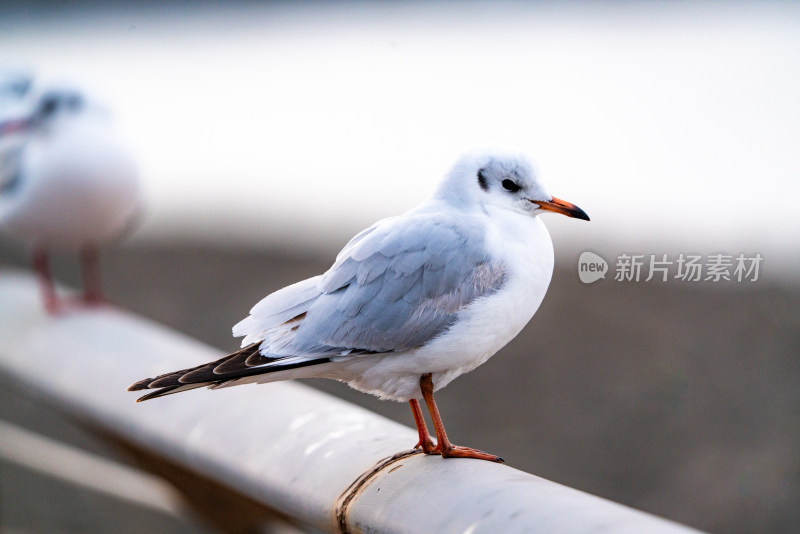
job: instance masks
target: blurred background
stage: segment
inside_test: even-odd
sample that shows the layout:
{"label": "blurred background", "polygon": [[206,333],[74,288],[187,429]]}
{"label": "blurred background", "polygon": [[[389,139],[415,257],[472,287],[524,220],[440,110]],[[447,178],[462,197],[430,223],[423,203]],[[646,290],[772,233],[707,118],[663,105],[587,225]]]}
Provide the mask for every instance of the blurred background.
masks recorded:
{"label": "blurred background", "polygon": [[[728,532],[791,532],[800,529],[800,214],[790,203],[800,192],[800,4],[792,2],[449,2],[139,3],[121,1],[101,4],[33,2],[0,6],[0,67],[24,68],[42,78],[75,82],[103,98],[138,158],[146,192],[147,211],[131,239],[103,251],[104,283],[113,301],[229,352],[238,346],[229,330],[264,294],[324,270],[351,235],[380,218],[405,211],[427,197],[455,159],[467,149],[489,145],[517,148],[531,155],[551,193],[579,205],[593,218],[590,223],[544,216],[555,244],[557,265],[551,287],[538,313],[522,334],[485,365],[454,382],[437,397],[454,441],[502,455],[513,467],[705,530]],[[0,530],[106,531],[119,525],[103,501],[0,462]],[[757,281],[682,282],[674,265],[669,281],[615,281],[612,275],[620,254],[762,255]],[[0,417],[80,443],[45,411],[1,387]],[[336,383],[313,381],[309,383],[411,426],[408,405],[381,402]],[[591,285],[580,283],[576,258],[587,249],[606,257],[612,273]],[[0,268],[28,267],[28,257],[20,244],[0,236]],[[56,277],[67,283],[79,282],[74,257],[57,257]],[[141,512],[135,531],[165,528],[163,519]]]}

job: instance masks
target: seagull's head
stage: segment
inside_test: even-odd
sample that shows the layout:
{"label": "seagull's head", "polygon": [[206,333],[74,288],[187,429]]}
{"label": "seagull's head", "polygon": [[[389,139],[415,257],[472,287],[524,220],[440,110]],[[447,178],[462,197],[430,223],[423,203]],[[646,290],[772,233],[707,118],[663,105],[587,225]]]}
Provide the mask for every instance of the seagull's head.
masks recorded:
{"label": "seagull's head", "polygon": [[550,195],[538,179],[537,173],[527,158],[519,154],[493,151],[472,153],[463,156],[452,169],[437,191],[436,196],[456,204],[465,203],[510,210],[532,216],[536,216],[544,212],[552,212],[588,221],[589,217],[584,211],[575,205]]}
{"label": "seagull's head", "polygon": [[42,126],[46,126],[67,118],[77,116],[83,113],[86,108],[86,100],[82,93],[77,90],[69,88],[53,88],[42,93],[34,107],[31,119],[34,123]]}

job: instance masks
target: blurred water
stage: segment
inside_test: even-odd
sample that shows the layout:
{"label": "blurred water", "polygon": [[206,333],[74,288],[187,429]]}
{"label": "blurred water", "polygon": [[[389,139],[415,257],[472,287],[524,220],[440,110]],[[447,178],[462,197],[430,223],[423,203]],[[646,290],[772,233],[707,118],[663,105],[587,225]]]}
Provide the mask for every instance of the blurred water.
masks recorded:
{"label": "blurred water", "polygon": [[800,4],[794,3],[579,3],[425,4],[299,3],[224,9],[212,6],[135,9],[124,3],[106,11],[8,12],[1,21],[0,64],[29,65],[52,77],[81,80],[107,99],[139,155],[146,175],[150,209],[139,239],[248,243],[257,248],[277,242],[338,248],[353,231],[417,204],[464,149],[487,144],[512,145],[533,155],[552,193],[582,206],[594,219],[588,226],[550,216],[548,224],[563,247],[615,252],[761,252],[773,272],[778,264],[789,274],[800,264],[800,213],[785,204],[798,193],[800,114]]}

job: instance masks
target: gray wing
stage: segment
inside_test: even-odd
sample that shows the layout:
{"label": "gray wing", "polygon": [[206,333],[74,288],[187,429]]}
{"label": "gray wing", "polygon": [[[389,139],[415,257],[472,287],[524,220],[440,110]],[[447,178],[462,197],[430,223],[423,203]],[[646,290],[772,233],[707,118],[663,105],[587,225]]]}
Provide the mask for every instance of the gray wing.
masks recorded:
{"label": "gray wing", "polygon": [[491,260],[485,251],[483,227],[476,221],[423,214],[386,221],[365,235],[357,236],[358,242],[345,248],[331,269],[323,275],[319,286],[322,293],[311,305],[288,348],[300,353],[310,353],[346,350],[376,352],[401,351],[420,346],[443,332],[455,322],[458,312],[477,298],[498,290],[506,278],[502,264]]}
{"label": "gray wing", "polygon": [[139,381],[131,386],[131,390],[156,389],[138,400],[145,400],[207,385],[214,387],[236,379],[328,362],[336,359],[372,353],[397,352],[421,346],[445,331],[455,322],[458,312],[476,299],[500,289],[505,281],[505,272],[502,264],[489,258],[484,248],[484,234],[480,224],[467,218],[456,219],[426,214],[384,220],[358,235],[342,250],[333,266],[323,275],[300,282],[271,294],[256,305],[249,316],[234,327],[234,335],[246,336],[241,350],[214,362]]}

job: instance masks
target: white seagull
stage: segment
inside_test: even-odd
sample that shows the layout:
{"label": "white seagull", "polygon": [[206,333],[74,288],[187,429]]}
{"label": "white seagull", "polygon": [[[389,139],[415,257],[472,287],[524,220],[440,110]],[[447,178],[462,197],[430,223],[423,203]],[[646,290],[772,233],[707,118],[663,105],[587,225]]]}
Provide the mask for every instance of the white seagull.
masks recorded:
{"label": "white seagull", "polygon": [[53,250],[80,251],[84,288],[82,303],[91,305],[103,302],[103,294],[99,276],[97,247],[119,236],[129,229],[140,210],[141,196],[137,169],[131,156],[116,135],[106,111],[88,99],[82,92],[66,87],[57,87],[43,91],[28,108],[27,113],[0,123],[0,229],[26,243],[32,250],[34,267],[41,281],[45,306],[50,313],[59,311],[63,306],[56,293],[48,266],[48,253]]}
{"label": "white seagull", "polygon": [[[552,240],[538,215],[549,211],[589,221],[585,211],[546,192],[527,159],[515,154],[482,153],[465,156],[454,166],[431,198],[405,214],[381,220],[352,238],[326,273],[278,290],[254,305],[249,316],[233,327],[234,336],[244,336],[241,350],[210,363],[133,383],[129,391],[155,389],[138,400],[142,401],[205,386],[216,388],[249,383],[264,383],[297,378],[322,377],[346,382],[353,388],[386,399],[410,403],[419,434],[418,446],[427,454],[501,461],[500,457],[450,443],[432,394],[462,374],[476,368],[514,338],[534,315],[547,290],[553,270]],[[439,443],[434,443],[426,427],[418,399],[425,399]]]}

